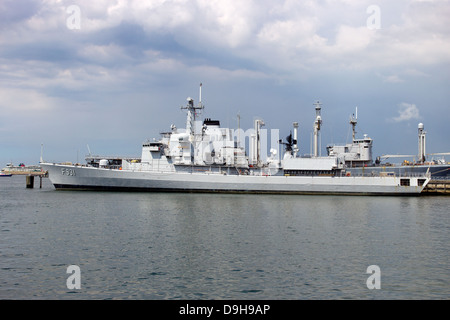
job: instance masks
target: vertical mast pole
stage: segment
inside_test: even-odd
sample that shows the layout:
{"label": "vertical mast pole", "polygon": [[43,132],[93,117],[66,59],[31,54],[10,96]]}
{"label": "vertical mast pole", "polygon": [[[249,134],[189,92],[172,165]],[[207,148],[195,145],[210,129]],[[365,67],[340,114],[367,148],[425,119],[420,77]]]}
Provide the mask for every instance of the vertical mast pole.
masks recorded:
{"label": "vertical mast pole", "polygon": [[316,113],[316,119],[314,125],[314,157],[318,157],[318,140],[319,134],[321,127],[322,122],[321,115],[321,104],[318,100],[315,104],[314,102]]}

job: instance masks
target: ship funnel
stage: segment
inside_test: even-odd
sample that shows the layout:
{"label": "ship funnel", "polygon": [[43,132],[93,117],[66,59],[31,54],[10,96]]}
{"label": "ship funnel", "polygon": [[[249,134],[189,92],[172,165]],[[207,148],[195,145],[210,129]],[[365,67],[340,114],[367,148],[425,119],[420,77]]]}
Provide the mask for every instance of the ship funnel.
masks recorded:
{"label": "ship funnel", "polygon": [[294,156],[298,153],[299,149],[298,148],[298,129],[299,125],[298,122],[294,122],[293,125],[294,129],[293,146],[293,152]]}
{"label": "ship funnel", "polygon": [[260,166],[261,164],[261,127],[266,125],[262,119],[257,119],[255,122],[256,140],[256,147],[257,165]]}

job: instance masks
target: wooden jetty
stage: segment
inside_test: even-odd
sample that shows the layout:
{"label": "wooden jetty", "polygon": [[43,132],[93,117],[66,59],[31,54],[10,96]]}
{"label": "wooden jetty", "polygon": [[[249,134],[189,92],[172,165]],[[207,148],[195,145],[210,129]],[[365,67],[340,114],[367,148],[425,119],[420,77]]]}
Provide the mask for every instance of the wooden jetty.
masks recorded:
{"label": "wooden jetty", "polygon": [[441,180],[435,179],[437,180],[431,180],[423,190],[423,194],[430,195],[450,195],[450,180]]}
{"label": "wooden jetty", "polygon": [[30,188],[30,189],[34,188],[34,177],[37,176],[39,177],[39,187],[42,188],[42,184],[43,184],[42,180],[44,177],[48,177],[48,173],[47,171],[43,172],[45,171],[41,172],[34,172],[30,174],[26,175],[26,188]]}

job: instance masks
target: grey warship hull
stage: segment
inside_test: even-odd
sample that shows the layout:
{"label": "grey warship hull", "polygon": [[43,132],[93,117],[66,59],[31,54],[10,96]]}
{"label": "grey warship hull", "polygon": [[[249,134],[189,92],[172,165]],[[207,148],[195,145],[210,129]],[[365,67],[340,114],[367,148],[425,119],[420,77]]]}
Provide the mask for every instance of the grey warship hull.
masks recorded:
{"label": "grey warship hull", "polygon": [[284,194],[329,194],[352,195],[419,195],[430,179],[422,177],[411,177],[407,178],[387,176],[370,177],[358,176],[301,176],[277,175],[264,175],[257,172],[253,175],[230,175],[225,172],[204,173],[184,172],[145,172],[107,169],[70,165],[42,163],[43,170],[48,171],[50,179],[56,189],[61,190],[92,190],[115,191],[148,191],[181,192],[237,193]]}

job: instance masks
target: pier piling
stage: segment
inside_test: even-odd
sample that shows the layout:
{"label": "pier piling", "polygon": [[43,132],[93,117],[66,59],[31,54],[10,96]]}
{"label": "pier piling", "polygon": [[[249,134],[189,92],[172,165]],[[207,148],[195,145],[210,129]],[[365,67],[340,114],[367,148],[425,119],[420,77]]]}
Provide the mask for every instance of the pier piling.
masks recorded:
{"label": "pier piling", "polygon": [[26,178],[26,188],[33,188],[34,186],[34,176],[32,175],[27,175]]}

